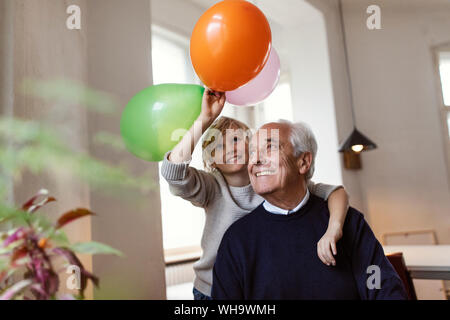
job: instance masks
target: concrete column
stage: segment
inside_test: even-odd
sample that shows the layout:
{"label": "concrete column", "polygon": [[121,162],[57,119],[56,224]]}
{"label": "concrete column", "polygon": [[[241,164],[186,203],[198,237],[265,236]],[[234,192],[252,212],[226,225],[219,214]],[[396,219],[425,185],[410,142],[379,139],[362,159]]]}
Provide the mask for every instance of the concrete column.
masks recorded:
{"label": "concrete column", "polygon": [[[159,189],[149,193],[135,193],[131,198],[125,196],[128,190],[123,190],[123,194],[113,198],[91,191],[90,197],[92,209],[102,215],[92,220],[92,236],[94,240],[104,242],[122,251],[126,256],[122,259],[110,256],[96,256],[93,260],[93,271],[101,278],[101,288],[94,293],[95,299],[165,299],[165,287],[160,200]],[[151,16],[149,0],[98,0],[87,2],[88,38],[89,84],[93,87],[113,94],[121,106],[116,114],[107,117],[96,114],[90,114],[88,120],[89,137],[93,137],[98,131],[108,131],[112,133],[120,134],[119,124],[122,110],[133,95],[152,84],[151,53]],[[156,185],[158,185],[158,164],[142,161],[127,153],[119,155],[106,148],[91,143],[90,153],[101,159],[115,163],[121,163],[129,166],[138,174],[146,170],[153,170]]]}
{"label": "concrete column", "polygon": [[[14,62],[14,13],[14,0],[5,0],[0,2],[0,30],[3,30],[0,34],[0,116],[5,117],[9,117],[13,115],[14,94],[14,70],[13,66]],[[11,206],[14,202],[14,196],[12,178],[10,177],[4,177],[6,184],[6,197],[5,201]]]}
{"label": "concrete column", "polygon": [[[45,81],[57,79],[65,79],[85,83],[87,79],[86,30],[68,30],[66,26],[66,9],[69,4],[85,5],[86,0],[60,1],[44,0],[38,1],[24,0],[2,1],[6,19],[2,21],[8,25],[7,29],[9,34],[2,34],[6,39],[6,59],[7,65],[3,65],[2,75],[7,81],[3,83],[2,88],[6,94],[2,99],[7,105],[5,114],[21,119],[42,123],[53,129],[64,124],[64,132],[69,136],[61,135],[62,139],[67,142],[67,146],[76,150],[87,150],[86,123],[86,110],[75,98],[70,106],[24,94],[22,86],[25,79],[32,79],[38,81]],[[55,168],[54,171],[41,173],[36,175],[26,171],[21,179],[14,182],[14,196],[16,205],[20,205],[42,188],[46,188],[58,201],[48,206],[43,210],[51,221],[55,221],[65,211],[78,207],[89,207],[88,185],[75,180],[69,168]],[[90,218],[84,218],[64,228],[72,242],[89,241],[91,237]],[[91,256],[79,256],[87,269],[92,270]],[[65,282],[61,281],[60,291],[66,292]],[[92,297],[88,289],[87,298]]]}

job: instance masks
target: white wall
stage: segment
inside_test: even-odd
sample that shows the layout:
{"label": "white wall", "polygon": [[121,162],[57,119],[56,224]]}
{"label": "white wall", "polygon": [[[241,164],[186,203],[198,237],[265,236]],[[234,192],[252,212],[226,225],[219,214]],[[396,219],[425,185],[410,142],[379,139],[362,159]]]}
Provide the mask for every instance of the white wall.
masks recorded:
{"label": "white wall", "polygon": [[318,152],[316,160],[316,170],[313,177],[313,181],[335,184],[342,184],[342,178],[338,150],[335,112],[330,70],[325,22],[322,13],[306,3],[301,9],[308,12],[308,19],[304,21],[300,19],[298,23],[283,29],[284,49],[289,53],[283,62],[288,65],[291,82],[291,90],[293,103],[294,121],[302,121],[310,125],[316,136],[318,144]]}
{"label": "white wall", "polygon": [[190,38],[193,28],[205,9],[198,5],[190,1],[180,0],[151,0],[152,22],[170,30]]}
{"label": "white wall", "polygon": [[[380,0],[375,2],[382,8],[382,30],[369,31],[366,27],[366,8],[374,2],[367,0],[353,1],[344,1],[344,12],[355,103],[356,122],[361,131],[378,144],[377,150],[361,154],[363,169],[357,172],[343,171],[344,182],[354,188],[360,185],[359,201],[362,210],[370,216],[370,223],[377,236],[387,232],[423,229],[436,229],[440,243],[450,243],[450,201],[439,108],[438,92],[431,48],[436,45],[450,41],[450,2],[442,0]],[[344,139],[351,129],[349,102],[345,84],[346,74],[343,65],[342,35],[338,23],[337,1],[311,0],[326,16],[339,138]]]}

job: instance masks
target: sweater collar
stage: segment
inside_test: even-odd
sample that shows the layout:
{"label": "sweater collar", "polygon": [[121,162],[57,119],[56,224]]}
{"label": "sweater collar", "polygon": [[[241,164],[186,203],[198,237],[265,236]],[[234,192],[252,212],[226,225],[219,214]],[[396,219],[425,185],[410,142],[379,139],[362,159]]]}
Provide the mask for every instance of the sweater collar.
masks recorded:
{"label": "sweater collar", "polygon": [[306,194],[300,202],[294,209],[290,210],[283,209],[272,204],[266,200],[263,203],[264,209],[269,212],[275,214],[288,215],[296,212],[299,210],[308,202],[310,195],[308,188],[306,190]]}

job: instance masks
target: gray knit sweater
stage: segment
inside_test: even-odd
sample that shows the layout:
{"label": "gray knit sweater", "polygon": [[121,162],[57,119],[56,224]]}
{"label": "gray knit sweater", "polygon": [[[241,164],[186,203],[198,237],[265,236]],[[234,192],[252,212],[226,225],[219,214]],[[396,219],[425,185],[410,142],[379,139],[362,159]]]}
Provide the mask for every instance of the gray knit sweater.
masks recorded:
{"label": "gray knit sweater", "polygon": [[[183,163],[173,163],[168,160],[169,151],[164,158],[161,170],[162,176],[167,180],[172,194],[189,201],[196,206],[204,208],[206,215],[205,224],[201,242],[202,256],[194,265],[195,276],[194,283],[195,288],[206,295],[211,296],[212,278],[212,272],[218,248],[224,233],[232,223],[249,213],[264,201],[262,197],[256,194],[250,184],[242,187],[229,186],[220,171],[206,172],[189,166],[189,162]],[[330,194],[341,186],[335,186],[323,184],[315,184],[309,181],[308,186],[310,192],[326,200]]]}

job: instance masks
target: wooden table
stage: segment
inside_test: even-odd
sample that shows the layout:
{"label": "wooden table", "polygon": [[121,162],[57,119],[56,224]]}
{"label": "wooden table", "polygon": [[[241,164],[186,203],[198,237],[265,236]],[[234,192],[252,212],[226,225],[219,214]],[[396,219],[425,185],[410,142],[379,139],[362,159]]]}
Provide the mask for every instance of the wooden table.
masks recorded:
{"label": "wooden table", "polygon": [[386,255],[391,253],[402,252],[405,260],[406,265],[413,279],[427,279],[446,280],[450,280],[450,245],[398,245],[394,246],[383,246]]}

